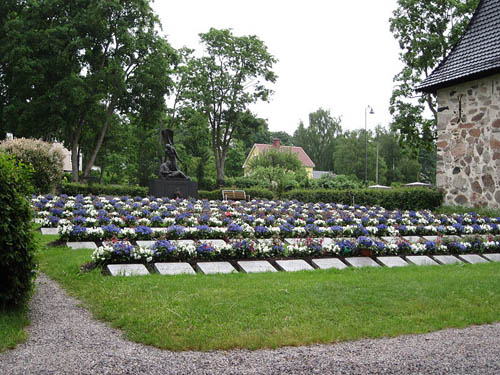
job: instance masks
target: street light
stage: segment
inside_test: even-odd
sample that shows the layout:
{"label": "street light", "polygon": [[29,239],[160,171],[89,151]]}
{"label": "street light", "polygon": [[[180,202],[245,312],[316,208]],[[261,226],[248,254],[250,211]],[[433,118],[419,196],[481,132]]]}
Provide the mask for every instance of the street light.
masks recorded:
{"label": "street light", "polygon": [[[374,114],[373,108],[369,105],[365,108],[365,178],[364,180],[366,186],[367,182],[367,143],[368,145],[367,136],[367,114]],[[369,109],[369,113],[368,111]]]}

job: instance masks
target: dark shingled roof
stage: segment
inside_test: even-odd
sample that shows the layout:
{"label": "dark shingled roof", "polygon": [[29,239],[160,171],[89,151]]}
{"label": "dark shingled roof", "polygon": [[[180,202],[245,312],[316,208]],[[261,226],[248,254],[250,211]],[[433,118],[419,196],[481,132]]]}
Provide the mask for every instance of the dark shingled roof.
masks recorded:
{"label": "dark shingled roof", "polygon": [[464,82],[474,80],[500,72],[500,0],[481,0],[464,34],[448,55],[422,84],[417,87],[417,91],[429,93],[435,93],[437,89],[450,86]]}

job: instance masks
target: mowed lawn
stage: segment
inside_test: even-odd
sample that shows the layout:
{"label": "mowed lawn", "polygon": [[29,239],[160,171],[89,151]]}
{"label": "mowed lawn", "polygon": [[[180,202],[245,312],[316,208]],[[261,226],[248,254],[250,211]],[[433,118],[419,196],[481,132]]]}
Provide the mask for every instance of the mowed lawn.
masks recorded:
{"label": "mowed lawn", "polygon": [[80,272],[80,266],[90,260],[91,250],[74,250],[44,246],[39,255],[41,270],[58,282],[72,295],[78,298],[95,316],[122,330],[128,339],[161,348],[173,350],[204,350],[242,348],[251,349],[324,343],[416,333],[422,333],[450,327],[460,327],[500,321],[500,264],[464,265],[368,269],[353,269],[286,273],[162,276],[157,274],[137,277],[119,277],[103,276],[98,269],[86,273]]}

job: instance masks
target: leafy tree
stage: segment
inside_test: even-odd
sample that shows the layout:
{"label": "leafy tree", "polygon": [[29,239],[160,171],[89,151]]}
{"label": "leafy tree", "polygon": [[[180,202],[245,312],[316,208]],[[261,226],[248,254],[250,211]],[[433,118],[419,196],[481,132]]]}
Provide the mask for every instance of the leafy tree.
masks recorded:
{"label": "leafy tree", "polygon": [[77,159],[83,138],[91,142],[83,177],[88,176],[110,128],[123,124],[123,116],[131,114],[142,118],[142,122],[154,124],[161,120],[165,110],[164,95],[168,93],[171,83],[169,76],[171,62],[176,58],[174,51],[156,31],[159,23],[147,0],[116,0],[76,1],[51,0],[40,2],[36,0],[25,0],[21,11],[9,13],[5,24],[6,36],[1,61],[8,71],[16,74],[6,74],[8,91],[3,110],[3,120],[6,124],[5,128],[11,130],[17,136],[38,136],[61,139],[72,150],[73,179],[78,180]]}
{"label": "leafy tree", "polygon": [[205,49],[204,57],[193,58],[190,73],[191,89],[188,96],[192,104],[206,115],[209,124],[212,150],[214,154],[217,173],[217,186],[223,186],[225,161],[237,128],[241,126],[240,113],[245,112],[250,104],[262,100],[267,101],[272,91],[266,86],[266,82],[275,82],[277,77],[271,69],[276,60],[268,51],[264,43],[255,36],[248,36],[236,37],[229,29],[219,30],[212,28],[206,33],[200,35],[201,41]]}
{"label": "leafy tree", "polygon": [[[359,130],[355,131],[347,131],[341,136],[337,138],[333,155],[334,169],[336,173],[350,176],[354,175],[359,180],[364,181],[365,173],[365,134],[364,130]],[[368,134],[367,155],[367,162],[368,180],[375,182],[376,178],[377,148],[377,140],[373,138],[371,133]],[[379,149],[378,169],[379,177],[379,184],[385,184],[387,167],[385,160],[380,155]]]}
{"label": "leafy tree", "polygon": [[[407,145],[413,147],[425,146],[430,147],[436,135],[437,114],[435,98],[428,94],[424,94],[415,100],[415,87],[424,79],[429,76],[433,69],[446,56],[462,34],[473,12],[477,7],[479,0],[398,0],[398,8],[393,12],[393,16],[390,20],[390,30],[398,41],[401,49],[400,58],[404,65],[403,70],[394,77],[396,84],[390,100],[390,111],[393,116],[393,128],[401,133],[401,140]],[[424,113],[426,105],[433,114],[433,118],[427,119]]]}
{"label": "leafy tree", "polygon": [[320,108],[316,111],[309,114],[309,125],[306,129],[301,121],[299,126],[295,132],[293,138],[294,145],[301,146],[314,162],[317,170],[331,171],[333,167],[332,155],[334,150],[334,142],[336,138],[341,132],[340,117],[335,118],[330,115],[330,111]]}
{"label": "leafy tree", "polygon": [[272,143],[274,139],[279,139],[280,141],[280,145],[291,146],[293,145],[293,136],[284,131],[279,131],[275,132],[270,132],[268,141],[263,143],[270,144]]}
{"label": "leafy tree", "polygon": [[282,168],[285,170],[293,172],[298,172],[305,169],[304,168],[296,153],[288,152],[274,149],[270,149],[258,155],[249,160],[247,164],[248,166],[248,170],[251,172],[258,167]]}

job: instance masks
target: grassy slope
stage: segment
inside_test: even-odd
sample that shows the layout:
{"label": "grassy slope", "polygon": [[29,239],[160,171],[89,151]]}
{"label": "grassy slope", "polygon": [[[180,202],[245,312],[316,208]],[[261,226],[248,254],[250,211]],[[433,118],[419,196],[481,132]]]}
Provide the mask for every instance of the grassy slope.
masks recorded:
{"label": "grassy slope", "polygon": [[16,310],[0,310],[0,352],[4,351],[8,349],[12,349],[16,347],[16,345],[25,341],[27,337],[24,327],[29,324],[28,314],[26,309],[20,309]]}
{"label": "grassy slope", "polygon": [[500,264],[439,266],[435,267],[411,267],[396,269],[356,269],[287,273],[165,276],[153,275],[142,277],[103,277],[98,269],[82,275],[78,267],[89,260],[91,251],[47,248],[40,255],[41,269],[84,303],[96,316],[123,330],[129,339],[162,348],[176,350],[200,350],[272,347],[353,340],[365,337],[393,336],[408,333],[421,333],[449,327],[459,327],[500,321]]}

